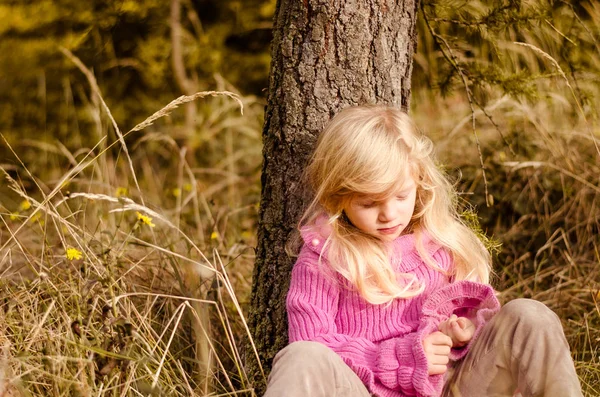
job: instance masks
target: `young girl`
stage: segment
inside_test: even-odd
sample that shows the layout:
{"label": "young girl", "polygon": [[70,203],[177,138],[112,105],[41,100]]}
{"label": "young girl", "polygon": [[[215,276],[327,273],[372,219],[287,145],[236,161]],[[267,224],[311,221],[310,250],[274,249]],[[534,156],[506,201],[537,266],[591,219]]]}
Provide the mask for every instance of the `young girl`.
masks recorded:
{"label": "young girl", "polygon": [[511,302],[501,308],[489,283],[491,261],[487,251],[474,233],[462,223],[457,213],[455,192],[433,159],[431,142],[417,133],[407,115],[391,106],[348,107],[333,118],[320,136],[306,173],[315,195],[302,220],[300,230],[304,243],[294,267],[287,302],[290,345],[277,354],[265,396],[478,396],[512,396],[518,391],[524,396],[581,396],[580,386],[558,317],[541,303],[524,299]]}

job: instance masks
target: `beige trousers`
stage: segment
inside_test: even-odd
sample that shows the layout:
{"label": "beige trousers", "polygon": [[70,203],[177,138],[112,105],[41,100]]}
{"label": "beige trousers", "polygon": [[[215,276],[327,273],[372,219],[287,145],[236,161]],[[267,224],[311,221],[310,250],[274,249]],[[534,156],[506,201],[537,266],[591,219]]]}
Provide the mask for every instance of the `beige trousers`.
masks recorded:
{"label": "beige trousers", "polygon": [[[517,391],[524,397],[581,397],[582,393],[561,324],[557,316],[543,304],[533,300],[517,299],[506,304],[500,311],[484,328],[465,358],[448,371],[443,397],[513,397]],[[298,397],[302,396],[327,397],[370,397],[369,392],[358,377],[335,352],[317,342],[295,342],[280,351],[275,357],[265,397]]]}

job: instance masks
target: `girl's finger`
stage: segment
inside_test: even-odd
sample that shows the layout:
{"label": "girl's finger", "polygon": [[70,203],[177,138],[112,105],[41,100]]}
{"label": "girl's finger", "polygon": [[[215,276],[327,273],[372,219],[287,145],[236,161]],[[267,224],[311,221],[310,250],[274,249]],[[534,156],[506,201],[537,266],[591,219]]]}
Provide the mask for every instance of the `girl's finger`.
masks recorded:
{"label": "girl's finger", "polygon": [[453,343],[452,340],[452,338],[450,336],[444,335],[445,338],[433,341],[432,345],[434,346],[447,347],[451,347]]}
{"label": "girl's finger", "polygon": [[445,334],[446,335],[448,335],[449,331],[448,327],[448,323],[449,322],[445,321],[441,323],[440,323],[439,327],[439,331]]}
{"label": "girl's finger", "polygon": [[430,375],[437,374],[442,374],[446,372],[449,361],[448,356],[439,356],[435,355],[428,358],[428,371]]}
{"label": "girl's finger", "polygon": [[429,365],[428,368],[428,374],[431,375],[440,375],[446,373],[447,369],[447,366],[445,365]]}
{"label": "girl's finger", "polygon": [[454,339],[458,342],[467,342],[471,339],[473,334],[472,329],[464,328],[465,329],[461,328],[457,324],[455,328],[452,329]]}
{"label": "girl's finger", "polygon": [[452,328],[453,334],[456,338],[457,337],[465,335],[465,331],[458,322],[456,322],[452,324]]}
{"label": "girl's finger", "polygon": [[452,342],[451,338],[443,333],[439,331],[436,331],[428,336],[426,339],[430,344],[435,345],[447,345],[451,346]]}
{"label": "girl's finger", "polygon": [[436,345],[431,349],[431,353],[436,355],[437,356],[446,356],[446,357],[450,354],[451,350],[451,347],[447,345]]}
{"label": "girl's finger", "polygon": [[436,355],[431,357],[430,364],[435,365],[446,365],[449,363],[449,359],[448,355]]}
{"label": "girl's finger", "polygon": [[457,342],[466,342],[470,340],[470,334],[466,332],[461,332],[463,331],[455,333],[455,338]]}

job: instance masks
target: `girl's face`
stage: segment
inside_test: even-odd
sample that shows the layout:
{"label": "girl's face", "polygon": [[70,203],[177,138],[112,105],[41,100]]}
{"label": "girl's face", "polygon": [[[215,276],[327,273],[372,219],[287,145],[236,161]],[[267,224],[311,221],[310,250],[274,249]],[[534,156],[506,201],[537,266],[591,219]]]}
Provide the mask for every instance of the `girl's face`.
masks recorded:
{"label": "girl's face", "polygon": [[405,183],[390,197],[383,200],[376,200],[367,195],[358,195],[354,197],[344,209],[345,214],[353,225],[362,231],[383,241],[392,241],[401,235],[409,223],[414,212],[417,186],[413,178],[409,176],[405,179]]}

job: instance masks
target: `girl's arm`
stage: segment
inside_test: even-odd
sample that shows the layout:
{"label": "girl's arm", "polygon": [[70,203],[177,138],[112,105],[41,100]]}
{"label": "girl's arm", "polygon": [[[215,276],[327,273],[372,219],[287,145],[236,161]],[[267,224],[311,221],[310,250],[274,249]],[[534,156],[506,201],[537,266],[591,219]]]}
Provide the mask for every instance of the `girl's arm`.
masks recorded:
{"label": "girl's arm", "polygon": [[333,276],[324,275],[321,267],[327,264],[318,265],[318,255],[308,251],[302,253],[292,272],[292,278],[287,300],[290,342],[305,340],[316,341],[324,344],[340,355],[347,365],[350,366],[372,392],[384,387],[390,389],[400,391],[406,396],[422,396],[439,395],[443,384],[442,374],[429,375],[427,358],[423,346],[423,340],[434,330],[426,330],[410,333],[404,336],[375,343],[365,338],[349,336],[338,332],[335,322],[338,307],[340,288]]}

